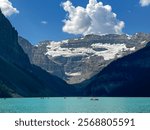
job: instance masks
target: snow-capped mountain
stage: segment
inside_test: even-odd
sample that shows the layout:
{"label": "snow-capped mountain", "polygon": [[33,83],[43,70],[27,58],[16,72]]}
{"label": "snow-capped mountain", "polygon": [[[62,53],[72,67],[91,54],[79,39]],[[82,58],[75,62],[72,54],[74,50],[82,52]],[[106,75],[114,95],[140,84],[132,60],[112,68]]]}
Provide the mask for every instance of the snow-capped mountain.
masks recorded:
{"label": "snow-capped mountain", "polygon": [[99,72],[111,62],[117,59],[134,52],[146,46],[146,45],[150,40],[150,34],[139,33],[135,33],[137,34],[131,36],[129,35],[121,34],[123,35],[112,34],[104,35],[98,36],[100,35],[89,35],[77,39],[73,39],[65,40],[57,42],[51,41],[44,41],[34,46],[22,37],[19,37],[19,43],[27,54],[28,54],[31,63],[39,66],[43,69],[50,73],[59,77],[66,81],[70,84],[76,84],[91,78],[93,76]]}

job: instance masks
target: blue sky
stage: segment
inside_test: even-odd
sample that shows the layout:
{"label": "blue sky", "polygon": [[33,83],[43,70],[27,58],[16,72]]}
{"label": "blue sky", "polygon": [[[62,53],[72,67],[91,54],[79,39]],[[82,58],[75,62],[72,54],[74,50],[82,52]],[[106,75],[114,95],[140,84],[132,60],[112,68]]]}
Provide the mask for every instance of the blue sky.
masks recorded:
{"label": "blue sky", "polygon": [[[40,42],[38,41],[47,40],[52,40],[56,41],[79,36],[84,31],[82,29],[79,35],[70,34],[68,33],[74,32],[74,30],[68,31],[68,27],[64,32],[62,29],[63,28],[65,23],[61,21],[63,21],[66,17],[66,20],[67,13],[60,4],[67,1],[68,0],[9,0],[12,4],[19,12],[8,17],[11,22],[15,28],[16,28],[20,35],[24,37],[34,44]],[[149,15],[150,10],[150,6],[147,6],[143,7],[139,4],[139,0],[97,0],[98,2],[102,1],[104,5],[109,5],[113,8],[111,12],[113,12],[117,14],[117,18],[119,21],[123,21],[125,23],[125,27],[121,28],[121,32],[129,34],[133,34],[137,32],[143,32],[150,33],[150,13]],[[89,0],[71,0],[71,4],[72,3],[74,7],[79,6],[86,8],[86,6],[89,2]],[[78,31],[77,29],[75,32],[77,33]]]}

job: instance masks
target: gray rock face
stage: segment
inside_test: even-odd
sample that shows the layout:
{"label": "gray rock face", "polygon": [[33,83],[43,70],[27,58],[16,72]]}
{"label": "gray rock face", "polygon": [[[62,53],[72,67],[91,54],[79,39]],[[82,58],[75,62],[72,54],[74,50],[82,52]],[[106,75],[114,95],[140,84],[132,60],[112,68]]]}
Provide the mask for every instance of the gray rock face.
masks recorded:
{"label": "gray rock face", "polygon": [[134,52],[144,47],[150,40],[150,34],[140,33],[136,33],[136,34],[131,36],[123,34],[123,35],[112,34],[100,36],[98,35],[88,35],[84,37],[76,39],[71,39],[58,42],[50,41],[45,41],[41,42],[37,45],[34,46],[26,40],[21,37],[19,37],[19,43],[27,54],[28,54],[31,63],[41,67],[43,69],[52,74],[57,76],[66,81],[70,84],[75,84],[80,83],[90,78],[99,72],[110,63],[115,60],[129,54]]}

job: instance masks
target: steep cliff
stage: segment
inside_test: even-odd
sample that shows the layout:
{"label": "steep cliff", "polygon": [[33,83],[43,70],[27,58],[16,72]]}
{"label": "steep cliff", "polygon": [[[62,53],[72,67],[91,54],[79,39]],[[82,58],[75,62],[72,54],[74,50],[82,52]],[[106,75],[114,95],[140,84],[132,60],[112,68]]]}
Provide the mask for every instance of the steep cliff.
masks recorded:
{"label": "steep cliff", "polygon": [[41,96],[42,97],[47,96],[45,97],[56,96],[70,96],[74,95],[75,91],[73,88],[68,85],[62,80],[56,77],[51,75],[45,71],[41,69],[41,68],[31,64],[30,63],[28,56],[24,52],[20,45],[18,43],[18,34],[17,32],[8,20],[2,13],[0,10],[0,97],[37,97]]}

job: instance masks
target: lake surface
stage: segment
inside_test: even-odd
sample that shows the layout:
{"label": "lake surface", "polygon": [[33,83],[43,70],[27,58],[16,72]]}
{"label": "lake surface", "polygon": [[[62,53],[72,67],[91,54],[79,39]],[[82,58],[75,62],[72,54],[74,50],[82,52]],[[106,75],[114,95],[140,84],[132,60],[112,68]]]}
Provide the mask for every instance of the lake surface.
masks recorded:
{"label": "lake surface", "polygon": [[0,99],[0,113],[150,113],[150,98],[103,98],[99,97],[101,98],[97,98],[97,100],[91,100],[91,98],[24,98],[6,99]]}

